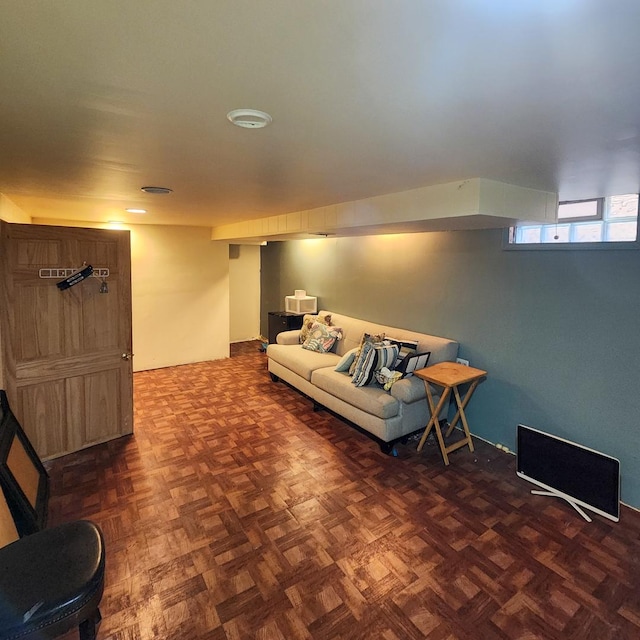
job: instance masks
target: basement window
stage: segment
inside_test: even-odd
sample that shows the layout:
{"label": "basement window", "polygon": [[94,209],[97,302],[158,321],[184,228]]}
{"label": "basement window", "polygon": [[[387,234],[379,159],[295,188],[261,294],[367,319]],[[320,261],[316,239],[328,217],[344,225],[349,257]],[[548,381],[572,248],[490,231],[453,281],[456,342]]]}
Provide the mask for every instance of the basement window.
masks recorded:
{"label": "basement window", "polygon": [[584,200],[561,202],[558,207],[557,217],[559,221],[568,221],[572,222],[602,220],[603,216],[604,198],[595,198],[597,199]]}
{"label": "basement window", "polygon": [[626,194],[614,196],[577,201],[561,202],[558,207],[558,222],[553,224],[524,224],[511,227],[507,231],[504,247],[515,249],[570,249],[639,248],[637,229],[639,194]]}

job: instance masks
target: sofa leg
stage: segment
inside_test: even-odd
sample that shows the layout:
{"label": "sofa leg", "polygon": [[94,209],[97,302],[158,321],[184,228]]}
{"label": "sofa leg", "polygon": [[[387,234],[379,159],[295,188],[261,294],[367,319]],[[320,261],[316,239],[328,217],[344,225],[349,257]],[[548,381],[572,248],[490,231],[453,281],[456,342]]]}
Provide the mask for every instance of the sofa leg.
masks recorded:
{"label": "sofa leg", "polygon": [[381,441],[380,444],[381,451],[386,455],[397,457],[397,451],[395,447],[395,442],[387,442]]}
{"label": "sofa leg", "polygon": [[322,405],[318,404],[317,402],[313,401],[312,408],[313,412],[317,412],[322,410],[323,409]]}
{"label": "sofa leg", "polygon": [[280,380],[278,376],[272,373],[270,373],[271,380],[274,382],[279,382],[279,380]]}

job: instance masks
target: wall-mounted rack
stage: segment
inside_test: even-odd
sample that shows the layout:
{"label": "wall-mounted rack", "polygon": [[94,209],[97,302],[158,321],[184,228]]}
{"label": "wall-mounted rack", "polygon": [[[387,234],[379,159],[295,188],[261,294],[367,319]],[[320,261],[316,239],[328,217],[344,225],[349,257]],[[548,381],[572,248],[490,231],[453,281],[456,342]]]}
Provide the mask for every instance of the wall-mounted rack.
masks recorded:
{"label": "wall-mounted rack", "polygon": [[[82,268],[44,268],[39,270],[39,278],[66,278],[82,270]],[[94,268],[91,277],[106,278],[111,274],[108,268]]]}

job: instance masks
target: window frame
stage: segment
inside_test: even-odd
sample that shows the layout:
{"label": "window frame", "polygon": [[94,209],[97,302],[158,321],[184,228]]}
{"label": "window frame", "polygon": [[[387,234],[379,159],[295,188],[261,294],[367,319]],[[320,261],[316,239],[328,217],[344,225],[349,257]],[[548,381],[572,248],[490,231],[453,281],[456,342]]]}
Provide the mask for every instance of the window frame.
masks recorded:
{"label": "window frame", "polygon": [[[601,197],[599,198],[591,198],[580,200],[563,201],[558,203],[558,224],[562,223],[564,224],[568,223],[594,221],[599,221],[603,220],[604,205],[605,197]],[[595,215],[589,216],[565,217],[561,218],[559,215],[560,209],[563,205],[568,205],[582,203],[586,202],[595,202],[597,203]]]}
{"label": "window frame", "polygon": [[[592,250],[640,250],[640,196],[639,194],[637,208],[636,239],[631,241],[610,241],[602,240],[591,242],[553,242],[515,243],[515,236],[517,229],[517,224],[504,228],[502,236],[502,249],[510,251],[523,251]],[[600,200],[601,203],[598,208],[600,217],[566,218],[558,220],[557,226],[583,222],[606,222],[603,217],[606,198],[589,198],[584,200]],[[550,227],[556,223],[541,223],[537,225],[522,225],[526,226]],[[563,201],[558,205],[579,202],[580,201]]]}

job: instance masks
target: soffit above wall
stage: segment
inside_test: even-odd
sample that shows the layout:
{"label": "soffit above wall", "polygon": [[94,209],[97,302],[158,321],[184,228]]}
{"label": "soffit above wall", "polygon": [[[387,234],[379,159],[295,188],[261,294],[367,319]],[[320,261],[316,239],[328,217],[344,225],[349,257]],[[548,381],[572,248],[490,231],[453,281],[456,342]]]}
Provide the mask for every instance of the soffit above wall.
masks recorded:
{"label": "soffit above wall", "polygon": [[525,188],[480,178],[466,180],[390,194],[323,207],[216,227],[212,229],[212,239],[239,242],[297,239],[322,236],[344,236],[494,228],[503,228],[520,221],[551,223],[556,221],[558,194]]}

